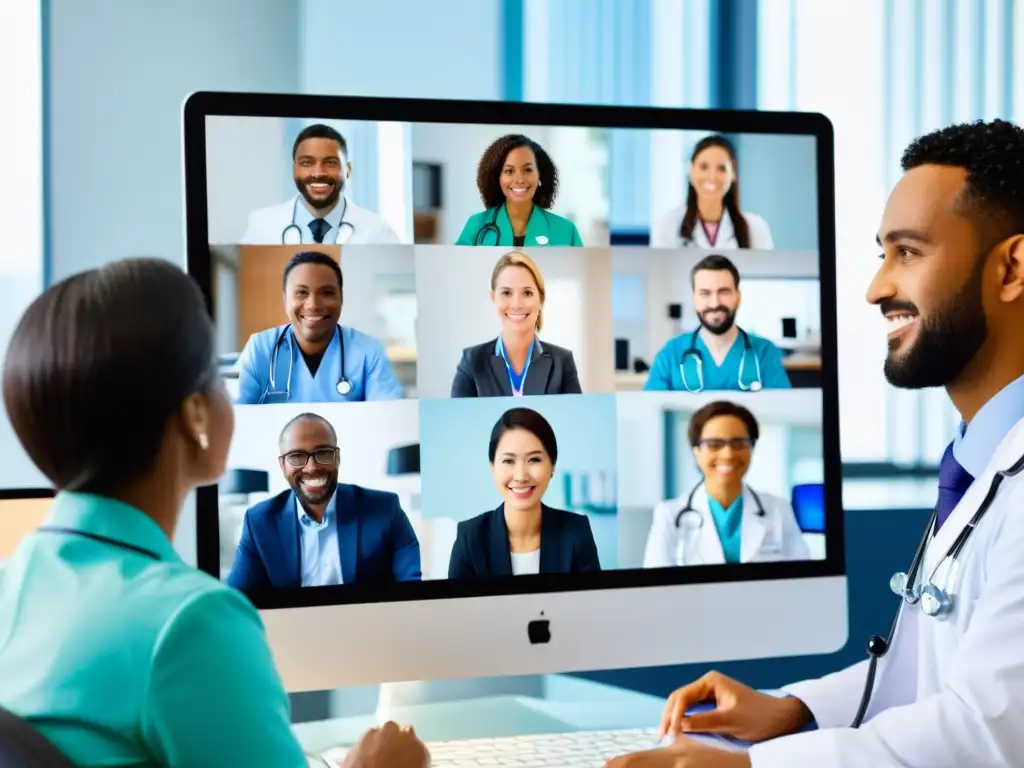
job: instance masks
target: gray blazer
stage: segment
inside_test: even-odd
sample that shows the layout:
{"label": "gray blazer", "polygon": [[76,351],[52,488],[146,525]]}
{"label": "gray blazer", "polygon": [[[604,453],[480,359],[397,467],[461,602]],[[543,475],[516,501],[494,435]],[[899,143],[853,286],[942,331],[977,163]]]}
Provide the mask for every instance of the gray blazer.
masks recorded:
{"label": "gray blazer", "polygon": [[[487,342],[465,349],[456,371],[452,385],[451,394],[452,398],[475,397],[493,397],[512,396],[512,388],[504,359],[497,351],[497,337]],[[581,387],[573,355],[570,350],[536,339],[523,387],[523,395],[582,394]]]}

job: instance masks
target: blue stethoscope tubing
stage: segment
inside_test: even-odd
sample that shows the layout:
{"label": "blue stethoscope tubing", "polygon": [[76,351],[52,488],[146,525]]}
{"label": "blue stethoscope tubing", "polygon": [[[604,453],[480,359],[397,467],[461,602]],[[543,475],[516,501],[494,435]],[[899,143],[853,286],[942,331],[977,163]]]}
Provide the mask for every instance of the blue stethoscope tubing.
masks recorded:
{"label": "blue stethoscope tubing", "polygon": [[[936,523],[937,507],[931,515],[908,572],[895,574],[890,581],[890,589],[901,597],[901,603],[887,637],[873,636],[869,639],[867,647],[869,662],[862,698],[851,727],[858,728],[862,723],[870,703],[878,660],[886,654],[891,647],[898,625],[900,613],[904,603],[911,605],[921,603],[922,614],[941,619],[947,617],[954,608],[954,596],[929,581],[920,588],[915,590],[914,583],[923,564],[925,553]],[[986,495],[971,519],[960,531],[940,562],[955,562],[966,546],[972,534],[990,508],[1004,479],[1018,476],[1024,469],[1024,454],[1011,467],[996,473]]]}
{"label": "blue stethoscope tubing", "polygon": [[[504,204],[493,209],[490,221],[479,228],[474,238],[474,246],[478,246],[487,245],[484,242],[488,233],[493,232],[495,239],[494,245],[500,245],[500,231],[497,225],[497,218]],[[539,209],[547,222],[547,212],[544,208]]]}
{"label": "blue stethoscope tubing", "polygon": [[[282,245],[288,245],[287,239],[289,231],[294,229],[299,238],[298,243],[292,244],[302,244],[303,240],[302,229],[296,224],[297,212],[297,208],[299,201],[299,196],[296,196],[293,205],[293,212],[291,221],[282,231]],[[340,235],[342,228],[348,227],[350,231],[350,238],[355,232],[355,228],[353,224],[345,219],[347,212],[347,198],[342,197],[343,207],[339,225],[335,232],[335,238],[334,243],[338,244],[340,240]]]}
{"label": "blue stethoscope tubing", "polygon": [[[691,528],[699,528],[703,526],[704,518],[693,506],[693,500],[696,493],[704,484],[703,479],[694,486],[689,495],[685,506],[677,513],[674,523],[676,528],[680,528],[682,520],[684,515],[694,515],[699,523],[695,526],[687,526]],[[747,486],[744,489],[749,490],[754,499],[757,506],[756,514],[760,517],[765,517],[765,513],[761,499],[754,489]]]}
{"label": "blue stethoscope tubing", "polygon": [[[270,356],[269,377],[268,382],[258,403],[263,404],[271,392],[276,390],[276,384],[277,362],[280,349],[287,335],[291,330],[291,326],[289,325],[281,329],[278,334]],[[337,330],[340,347],[341,373],[335,389],[343,398],[352,392],[352,384],[345,374],[345,345],[341,326],[337,325]],[[294,352],[289,341],[289,365],[285,391],[287,401],[290,401],[290,386],[294,357]]]}
{"label": "blue stethoscope tubing", "polygon": [[[688,392],[696,394],[702,392],[704,387],[701,352],[695,347],[699,328],[692,332],[688,346],[683,352],[680,359],[680,373],[684,387]],[[745,330],[738,328],[739,332],[743,340],[743,348],[738,373],[738,386],[740,390],[758,392],[764,387],[758,357],[753,352],[749,337]],[[685,364],[688,357],[695,357],[698,381],[696,389],[690,387],[686,377]],[[748,353],[753,355],[755,374],[755,379],[748,384],[744,384],[744,375]]]}

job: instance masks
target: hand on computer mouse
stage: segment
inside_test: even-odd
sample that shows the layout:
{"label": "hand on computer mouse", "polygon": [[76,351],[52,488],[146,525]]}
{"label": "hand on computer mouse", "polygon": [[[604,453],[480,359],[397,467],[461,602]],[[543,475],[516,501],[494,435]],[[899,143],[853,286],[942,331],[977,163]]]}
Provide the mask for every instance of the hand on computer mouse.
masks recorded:
{"label": "hand on computer mouse", "polygon": [[[810,712],[799,699],[792,697],[777,697],[764,694],[716,672],[710,672],[696,681],[678,689],[668,698],[660,727],[661,735],[690,731],[722,734],[749,741],[760,741],[795,732],[812,719]],[[704,701],[713,703],[715,708],[687,715],[688,710]]]}
{"label": "hand on computer mouse", "polygon": [[606,763],[605,768],[751,768],[751,761],[746,753],[730,752],[680,736],[669,746],[644,751],[618,757]]}
{"label": "hand on computer mouse", "polygon": [[393,722],[389,721],[380,727],[368,730],[348,753],[344,763],[344,768],[429,768],[431,761],[429,752],[424,744],[419,740],[411,726],[400,727]]}

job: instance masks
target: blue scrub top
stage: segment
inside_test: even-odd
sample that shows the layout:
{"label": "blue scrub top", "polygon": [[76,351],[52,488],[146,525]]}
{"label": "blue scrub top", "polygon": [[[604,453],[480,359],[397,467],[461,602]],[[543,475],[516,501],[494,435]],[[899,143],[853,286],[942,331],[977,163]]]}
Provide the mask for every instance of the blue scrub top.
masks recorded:
{"label": "blue scrub top", "polygon": [[258,613],[242,594],[182,561],[159,526],[140,510],[112,499],[85,494],[60,493],[45,524],[100,536],[149,551],[152,556],[79,535],[39,532],[25,538],[0,568],[0,705],[27,720],[78,766],[273,766],[303,768],[308,763],[291,729],[288,698],[277,673]]}
{"label": "blue scrub top", "polygon": [[743,498],[741,494],[728,508],[724,508],[718,501],[708,496],[708,503],[719,537],[726,563],[739,563],[741,555],[741,531],[743,512]]}
{"label": "blue scrub top", "polygon": [[[352,328],[339,325],[330,344],[325,352],[315,376],[311,376],[295,340],[290,323],[253,334],[248,341],[239,358],[239,391],[236,403],[241,404],[280,403],[345,402],[401,399],[404,391],[396,378],[383,346],[377,339]],[[276,354],[275,385],[273,392],[268,392],[272,355],[277,339],[283,330],[286,335]],[[343,340],[345,373],[353,388],[346,396],[337,391],[342,365],[341,344]],[[285,395],[289,372],[289,354],[291,358],[290,396]]]}
{"label": "blue scrub top", "polygon": [[[741,362],[745,359],[742,368],[744,386],[748,388],[756,379],[755,355],[760,366],[762,389],[787,389],[792,386],[784,367],[782,353],[772,342],[753,333],[747,332],[750,342],[750,350],[746,350],[742,334],[738,335],[721,365],[717,366],[711,354],[698,332],[694,346],[701,356],[703,385],[702,391],[717,390],[740,390],[739,381]],[[701,376],[698,372],[696,357],[688,354],[685,364],[685,385],[680,367],[683,362],[683,353],[691,344],[693,333],[688,332],[669,340],[656,355],[644,387],[648,391],[700,391]]]}

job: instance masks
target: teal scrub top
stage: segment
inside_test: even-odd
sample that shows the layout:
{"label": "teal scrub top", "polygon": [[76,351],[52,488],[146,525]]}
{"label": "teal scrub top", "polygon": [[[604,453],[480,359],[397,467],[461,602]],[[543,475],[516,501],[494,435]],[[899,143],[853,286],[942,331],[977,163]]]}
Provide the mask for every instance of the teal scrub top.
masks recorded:
{"label": "teal scrub top", "polygon": [[708,496],[709,508],[717,530],[724,555],[725,563],[739,563],[741,555],[741,528],[743,512],[743,498],[741,494],[728,508],[724,508],[718,501]]}
{"label": "teal scrub top", "polygon": [[[738,335],[720,367],[716,363],[698,332],[695,339],[691,331],[669,340],[656,355],[644,387],[648,391],[668,391],[749,390],[752,383],[757,381],[757,366],[754,358],[760,366],[761,389],[786,389],[792,386],[784,367],[782,353],[773,343],[753,333],[747,332],[751,348],[746,350],[742,334]],[[683,354],[692,342],[702,361],[699,371],[695,355],[687,355],[684,365]],[[739,386],[741,373],[743,386]]]}
{"label": "teal scrub top", "polygon": [[154,557],[101,541],[61,532],[38,532],[27,537],[0,567],[0,705],[27,720],[80,768],[108,766],[205,768],[224,765],[305,768],[308,763],[291,730],[288,699],[274,665],[259,614],[242,594],[182,562],[158,524],[141,511],[115,500],[85,494],[60,493],[46,523],[148,550]]}
{"label": "teal scrub top", "polygon": [[[534,205],[529,219],[523,244],[524,248],[539,246],[583,247],[582,239],[576,226],[572,221]],[[455,245],[505,246],[514,248],[514,233],[506,208],[503,204],[497,209],[489,209],[470,216]],[[490,226],[492,222],[497,228],[497,234]]]}

